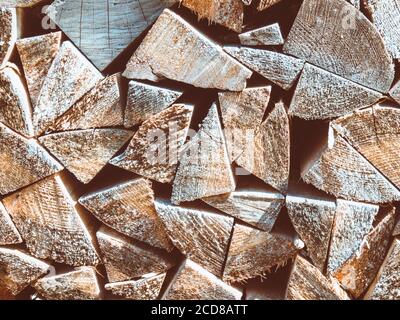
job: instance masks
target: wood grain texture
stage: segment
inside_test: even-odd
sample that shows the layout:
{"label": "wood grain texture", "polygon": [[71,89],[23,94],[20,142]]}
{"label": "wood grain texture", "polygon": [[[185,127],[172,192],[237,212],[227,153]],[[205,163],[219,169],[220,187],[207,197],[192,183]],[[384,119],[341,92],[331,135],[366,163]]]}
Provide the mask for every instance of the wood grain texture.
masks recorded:
{"label": "wood grain texture", "polygon": [[75,207],[75,202],[71,197],[62,175],[57,174],[40,181],[4,198],[3,202],[25,242],[30,253],[36,257],[44,259],[50,259],[56,262],[63,263],[74,266],[95,265],[99,263],[99,259],[97,253],[93,244],[91,235],[88,230],[79,211]]}
{"label": "wood grain texture", "polygon": [[262,45],[271,46],[284,45],[284,41],[278,22],[273,24],[269,25],[256,29],[245,32],[239,35],[240,42],[242,45],[255,46]]}
{"label": "wood grain texture", "polygon": [[242,296],[242,292],[228,285],[211,273],[210,273],[197,264],[189,260],[186,260],[177,275],[172,284],[168,289],[164,298],[166,300],[240,300]]}
{"label": "wood grain texture", "polygon": [[47,273],[50,266],[44,262],[33,257],[19,250],[0,247],[0,268],[2,271],[0,274],[0,291],[6,295],[14,296],[18,294],[32,283]]}
{"label": "wood grain texture", "polygon": [[125,111],[124,125],[129,128],[139,124],[149,119],[153,116],[166,109],[180,97],[183,93],[183,92],[171,90],[157,86],[147,84],[135,81],[130,81],[129,84],[127,104]]}
{"label": "wood grain texture", "polygon": [[289,114],[308,120],[316,120],[332,118],[344,115],[373,104],[383,97],[380,93],[364,87],[346,79],[324,70],[306,63],[303,70],[290,105]]}
{"label": "wood grain texture", "polygon": [[0,67],[2,67],[8,60],[14,47],[18,35],[17,26],[17,19],[16,10],[11,8],[6,8],[2,7],[0,11]]}
{"label": "wood grain texture", "polygon": [[154,193],[152,189],[152,183],[146,179],[140,178],[115,185],[109,188],[94,192],[83,196],[79,199],[79,203],[96,216],[97,218],[110,227],[130,237],[147,243],[153,246],[171,251],[173,247],[170,241],[162,223],[155,209],[154,200]]}
{"label": "wood grain texture", "polygon": [[202,199],[203,201],[217,209],[233,217],[243,221],[253,226],[265,231],[271,231],[281,210],[284,205],[285,197],[281,194],[277,192],[268,192],[263,190],[251,189],[239,189],[231,193],[223,195],[205,198]]}
{"label": "wood grain texture", "polygon": [[330,277],[325,277],[319,270],[306,260],[300,256],[297,256],[292,271],[289,281],[286,293],[286,300],[350,300],[346,293],[335,279]]}
{"label": "wood grain texture", "polygon": [[33,286],[40,295],[42,297],[46,300],[96,300],[100,299],[100,288],[96,274],[96,270],[92,267],[81,267],[74,271],[54,276],[39,279]]}
{"label": "wood grain texture", "polygon": [[400,103],[400,81],[399,81],[397,82],[396,82],[389,92],[389,95],[398,103]]}
{"label": "wood grain texture", "polygon": [[124,145],[132,137],[133,132],[121,129],[91,129],[87,130],[83,130],[63,132],[50,134],[39,138],[40,143],[65,166],[65,168],[75,175],[76,178],[83,183],[87,184],[105,167],[108,162]]}
{"label": "wood grain texture", "polygon": [[30,7],[35,5],[45,0],[2,0],[1,2],[1,6],[4,7]]}
{"label": "wood grain texture", "polygon": [[70,41],[66,41],[62,45],[49,70],[47,76],[44,81],[34,110],[33,119],[35,132],[38,136],[45,132],[47,128],[53,124],[55,120],[63,114],[85,94],[95,86],[97,82],[103,79],[101,73],[74,47]]}
{"label": "wood grain texture", "polygon": [[361,85],[380,92],[388,93],[394,78],[394,65],[391,58],[384,45],[383,40],[374,26],[356,7],[343,0],[305,0],[302,5],[283,48],[285,53],[304,59],[308,62]]}
{"label": "wood grain texture", "polygon": [[311,160],[304,163],[302,171],[302,177],[305,182],[311,184],[320,189],[337,197],[341,197],[348,200],[363,201],[374,203],[382,203],[391,202],[400,198],[400,193],[391,183],[341,137],[337,135],[330,129],[328,142]]}
{"label": "wood grain texture", "polygon": [[332,201],[310,198],[299,196],[286,196],[286,205],[290,219],[296,231],[304,242],[306,246],[308,254],[316,267],[323,273],[325,268],[326,261],[330,244],[331,236],[336,210],[336,203]]}
{"label": "wood grain texture", "polygon": [[160,201],[155,202],[156,209],[163,222],[174,245],[185,255],[190,259],[199,264],[204,268],[217,276],[221,276],[224,263],[228,248],[229,241],[233,226],[234,219],[229,217],[217,214],[212,212],[196,210],[182,207],[174,206],[169,203]]}
{"label": "wood grain texture", "polygon": [[211,196],[219,195],[231,192],[235,190],[235,183],[230,162],[225,139],[220,122],[216,104],[213,104],[210,109],[206,117],[201,124],[199,130],[186,146],[184,151],[181,156],[180,161],[173,185],[172,197],[171,199],[172,203],[177,204]]}
{"label": "wood grain texture", "polygon": [[240,91],[246,87],[246,81],[253,73],[224,52],[220,46],[199,32],[182,18],[170,10],[166,9],[153,26],[128,63],[123,76],[132,79],[145,79],[156,81],[166,78],[186,83],[203,88],[215,88],[223,90]]}
{"label": "wood grain texture", "polygon": [[242,47],[227,46],[223,49],[249,68],[257,72],[267,79],[286,90],[289,90],[293,85],[295,81],[298,77],[304,65],[304,61],[281,53],[266,50]]}
{"label": "wood grain texture", "polygon": [[261,11],[265,10],[274,5],[278,3],[283,0],[260,0],[258,7],[258,10]]}
{"label": "wood grain texture", "polygon": [[247,141],[247,146],[243,153],[237,158],[236,162],[238,165],[281,192],[286,193],[288,188],[290,169],[290,131],[289,118],[285,106],[280,101],[257,130],[252,141]]}
{"label": "wood grain texture", "polygon": [[134,136],[125,152],[110,161],[111,164],[121,168],[138,174],[161,183],[172,183],[177,170],[179,158],[188,133],[193,111],[193,105],[175,104],[153,116],[142,124]]}
{"label": "wood grain texture", "polygon": [[115,0],[111,3],[106,0],[71,0],[67,1],[63,0],[57,0],[46,10],[49,16],[68,36],[97,67],[101,70],[105,69],[116,57],[150,25],[151,25],[165,7],[169,6],[177,1],[171,0]]}
{"label": "wood grain texture", "polygon": [[393,231],[393,234],[391,235],[396,236],[400,235],[400,220],[399,220],[396,225]]}
{"label": "wood grain texture", "polygon": [[33,139],[27,139],[16,133],[0,123],[0,163],[1,167],[0,176],[0,194],[4,195],[26,186],[57,172],[61,171],[63,168],[50,154]]}
{"label": "wood grain texture", "polygon": [[33,136],[32,112],[31,105],[28,93],[25,87],[23,78],[20,74],[16,66],[12,65],[9,65],[0,71],[0,103],[1,107],[0,112],[0,121],[10,128],[27,137]]}
{"label": "wood grain texture", "polygon": [[97,238],[102,255],[102,260],[106,269],[109,283],[128,281],[135,279],[151,273],[162,273],[167,271],[174,265],[169,254],[165,251],[154,248],[119,234],[111,230],[101,228],[97,233]]}
{"label": "wood grain texture", "polygon": [[17,40],[16,44],[23,68],[25,77],[31,100],[33,106],[36,106],[37,101],[41,88],[53,61],[60,47],[62,34],[61,32],[55,32],[44,35],[21,39]]}
{"label": "wood grain texture", "polygon": [[162,286],[167,273],[163,273],[158,275],[148,277],[135,281],[129,281],[113,283],[109,283],[105,285],[105,289],[111,291],[112,294],[131,300],[155,300],[159,297]]}
{"label": "wood grain texture", "polygon": [[5,208],[2,202],[0,202],[0,246],[22,243],[23,241],[20,235],[11,218]]}

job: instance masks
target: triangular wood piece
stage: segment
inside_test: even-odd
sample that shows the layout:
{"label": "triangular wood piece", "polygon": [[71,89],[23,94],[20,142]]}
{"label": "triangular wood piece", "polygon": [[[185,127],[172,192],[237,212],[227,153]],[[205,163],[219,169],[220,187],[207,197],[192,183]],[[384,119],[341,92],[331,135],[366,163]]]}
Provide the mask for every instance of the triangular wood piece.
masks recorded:
{"label": "triangular wood piece", "polygon": [[0,247],[0,292],[14,296],[18,294],[36,280],[40,277],[44,276],[48,271],[50,266],[43,262],[28,255],[21,251],[13,249],[9,249]]}
{"label": "triangular wood piece", "polygon": [[193,111],[193,105],[175,104],[169,108],[153,116],[142,124],[138,131],[136,132],[127,149],[123,154],[111,160],[111,164],[162,183],[172,183],[178,166],[178,160],[187,136]]}
{"label": "triangular wood piece", "polygon": [[246,81],[253,73],[223,51],[220,46],[198,31],[182,18],[167,8],[158,19],[128,63],[123,76],[132,79],[144,79],[157,81],[164,77],[203,88],[215,88],[223,90],[242,91],[246,86]]}
{"label": "triangular wood piece", "polygon": [[59,50],[61,42],[61,31],[47,34],[30,38],[21,39],[16,42],[17,49],[23,66],[25,77],[30,95],[32,105],[35,106],[42,86],[53,61]]}
{"label": "triangular wood piece", "polygon": [[11,219],[2,202],[0,202],[0,246],[20,243],[23,241],[19,233]]}
{"label": "triangular wood piece", "polygon": [[382,94],[357,84],[346,79],[324,70],[306,63],[303,70],[290,105],[289,114],[308,120],[312,120],[332,118],[344,115],[353,112],[354,110],[369,106],[373,104],[382,98]]}
{"label": "triangular wood piece", "polygon": [[253,46],[264,45],[268,46],[275,45],[284,45],[284,40],[281,33],[280,27],[278,23],[273,24],[269,25],[243,33],[239,35],[240,43],[243,45]]}
{"label": "triangular wood piece", "polygon": [[290,219],[296,231],[304,242],[306,246],[308,254],[315,265],[321,272],[324,272],[326,259],[327,259],[331,236],[336,210],[336,203],[332,201],[317,199],[295,196],[287,196],[286,201],[286,205]]}
{"label": "triangular wood piece", "polygon": [[30,7],[35,5],[44,0],[2,0],[1,4],[3,8],[4,7]]}
{"label": "triangular wood piece", "polygon": [[141,123],[147,120],[158,113],[164,110],[179,98],[184,92],[169,90],[165,88],[134,81],[130,81],[129,85],[127,103],[124,122],[125,127],[132,127]]}
{"label": "triangular wood piece", "polygon": [[63,132],[50,134],[39,138],[40,143],[47,149],[71,172],[83,183],[89,183],[103,168],[108,162],[124,145],[131,138],[133,133],[131,131],[120,129],[90,129],[88,130],[83,130]]}
{"label": "triangular wood piece", "polygon": [[258,10],[261,11],[265,10],[274,5],[278,3],[283,0],[260,0],[258,7]]}
{"label": "triangular wood piece", "polygon": [[33,139],[27,139],[21,136],[0,123],[0,164],[1,168],[0,173],[0,194],[7,194],[42,179],[63,169],[63,167],[42,147]]}
{"label": "triangular wood piece", "polygon": [[264,276],[270,271],[272,267],[280,267],[286,264],[289,260],[295,256],[298,250],[304,247],[296,247],[295,243],[285,236],[278,234],[262,231],[236,223],[234,230],[223,275],[223,280],[229,283],[234,282],[241,282],[259,276]]}
{"label": "triangular wood piece", "polygon": [[197,264],[189,260],[186,260],[167,290],[164,299],[167,300],[197,300],[195,301],[204,300],[240,300],[242,296],[242,292],[230,286],[222,281],[214,275],[210,273]]}
{"label": "triangular wood piece", "polygon": [[47,259],[51,259],[57,262],[75,266],[90,265],[94,265],[98,264],[99,260],[90,234],[84,223],[82,216],[75,206],[75,202],[72,198],[69,191],[66,179],[62,176],[58,174],[40,181],[5,198],[3,202],[7,210],[15,223],[31,254],[39,258]]}
{"label": "triangular wood piece", "polygon": [[289,90],[293,85],[295,81],[298,77],[304,65],[304,61],[285,54],[272,51],[257,49],[242,47],[230,47],[228,46],[223,49],[251,69],[259,73],[267,79],[286,90]]}
{"label": "triangular wood piece", "polygon": [[172,201],[175,204],[200,199],[206,197],[229,193],[235,190],[235,182],[227,150],[224,136],[219,119],[218,112],[216,104],[213,104],[208,114],[202,123],[198,132],[188,144],[180,160],[180,164],[177,171],[173,186]]}
{"label": "triangular wood piece", "polygon": [[284,205],[285,198],[282,194],[275,192],[268,192],[263,190],[251,189],[241,189],[225,195],[203,198],[202,200],[208,204],[223,212],[265,231],[271,231],[281,210]]}
{"label": "triangular wood piece", "polygon": [[92,267],[82,267],[74,271],[55,276],[47,277],[38,280],[33,286],[42,297],[47,300],[98,300],[100,297],[100,288],[96,274],[96,270]]}
{"label": "triangular wood piece", "polygon": [[389,92],[389,95],[398,103],[400,103],[400,81],[398,81],[392,88]]}
{"label": "triangular wood piece", "polygon": [[202,211],[175,206],[165,202],[156,201],[156,209],[163,222],[174,245],[184,254],[189,258],[202,266],[209,271],[217,276],[221,276],[223,266],[227,252],[229,241],[233,226],[234,219],[229,217],[206,211]]}
{"label": "triangular wood piece", "polygon": [[399,220],[396,225],[393,231],[393,234],[391,235],[396,236],[400,235],[400,220]]}
{"label": "triangular wood piece", "polygon": [[93,89],[88,92],[52,124],[47,130],[47,132],[91,129],[95,128],[116,127],[123,125],[123,107],[121,102],[120,87],[120,74],[114,74],[98,82]]}
{"label": "triangular wood piece", "polygon": [[372,230],[374,220],[379,211],[379,207],[380,206],[353,202],[337,199],[337,210],[333,227],[327,269],[329,273],[333,273],[358,251],[364,239]]}
{"label": "triangular wood piece", "polygon": [[172,5],[176,1],[170,0],[114,0],[111,6],[107,0],[95,0],[85,1],[81,0],[73,1],[55,0],[47,10],[48,15],[68,36],[93,63],[101,70],[105,69],[114,59],[150,25],[151,25],[165,7]]}
{"label": "triangular wood piece", "polygon": [[243,2],[240,0],[195,0],[180,0],[182,5],[193,11],[198,15],[200,19],[204,18],[208,20],[219,24],[232,30],[237,32],[241,32],[242,28],[244,13]]}
{"label": "triangular wood piece", "polygon": [[400,147],[400,109],[396,108],[377,105],[367,109],[359,111],[351,115],[337,119],[332,125],[335,130],[343,137],[375,167],[394,184],[400,188],[400,173],[398,168],[400,167],[400,160],[398,154]]}
{"label": "triangular wood piece", "polygon": [[385,203],[394,201],[400,199],[400,193],[383,175],[355,150],[342,138],[334,133],[332,127],[330,129],[328,141],[322,149],[317,151],[304,165],[302,172],[302,177],[304,181],[330,194],[350,200],[375,203]]}
{"label": "triangular wood piece", "polygon": [[17,19],[16,10],[11,8],[7,9],[3,7],[0,12],[0,27],[1,25],[0,34],[1,43],[0,50],[0,67],[7,63],[16,42],[18,34]]}
{"label": "triangular wood piece", "polygon": [[286,293],[286,300],[349,300],[349,298],[345,291],[341,288],[338,282],[333,278],[329,276],[325,277],[319,270],[306,260],[300,256],[297,256],[292,271],[289,281]]}
{"label": "triangular wood piece", "polygon": [[223,92],[219,93],[219,102],[221,110],[225,136],[230,159],[232,163],[241,155],[248,144],[252,139],[262,122],[263,117],[270,100],[271,86],[266,86],[264,87],[248,88],[240,92]]}
{"label": "triangular wood piece", "polygon": [[23,80],[16,66],[9,65],[0,71],[0,121],[10,128],[27,137],[33,136],[32,112],[31,105],[28,94],[24,85]]}
{"label": "triangular wood piece", "polygon": [[121,282],[135,279],[151,273],[162,273],[170,269],[173,265],[169,254],[165,251],[146,246],[139,242],[121,235],[111,230],[101,228],[97,233],[97,238],[102,255],[104,265],[106,269],[109,282]]}
{"label": "triangular wood piece", "polygon": [[385,258],[386,250],[390,243],[391,235],[395,222],[395,209],[393,208],[371,232],[364,238],[360,247],[357,252],[332,274],[333,276],[339,280],[343,288],[344,288],[356,298],[359,298],[365,291],[373,281],[377,273]]}
{"label": "triangular wood piece", "polygon": [[112,294],[120,296],[127,299],[134,300],[155,300],[159,297],[162,286],[167,273],[157,275],[148,277],[135,281],[129,281],[113,283],[109,283],[105,285],[105,289],[111,291]]}
{"label": "triangular wood piece", "polygon": [[169,251],[173,248],[162,223],[155,209],[154,202],[154,195],[151,182],[145,179],[141,178],[116,185],[110,188],[85,195],[79,199],[80,204],[94,214],[97,218],[110,227],[128,236],[147,243],[153,246],[165,249]]}
{"label": "triangular wood piece", "polygon": [[41,88],[34,111],[33,121],[35,133],[40,136],[47,128],[53,124],[56,119],[64,113],[86,93],[94,87],[98,81],[103,79],[101,73],[76,49],[70,41],[66,41],[62,45],[51,66]]}
{"label": "triangular wood piece", "polygon": [[[377,30],[372,24],[357,8],[345,1],[339,0],[304,0],[284,46],[284,52],[290,54],[361,85],[384,93],[388,92],[394,79],[394,64],[384,45],[383,41]],[[354,48],[350,52],[348,48]],[[375,54],[367,54],[372,51]]]}
{"label": "triangular wood piece", "polygon": [[290,161],[290,131],[289,118],[282,102],[279,102],[258,129],[252,140],[247,142],[246,149],[236,161],[238,165],[270,185],[281,192],[286,193],[289,181]]}

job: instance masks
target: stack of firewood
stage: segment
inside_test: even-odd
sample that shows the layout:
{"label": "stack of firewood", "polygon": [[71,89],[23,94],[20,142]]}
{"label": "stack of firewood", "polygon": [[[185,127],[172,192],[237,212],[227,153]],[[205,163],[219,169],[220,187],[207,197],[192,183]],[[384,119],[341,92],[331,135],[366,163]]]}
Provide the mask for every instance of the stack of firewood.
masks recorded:
{"label": "stack of firewood", "polygon": [[400,299],[400,226],[395,206],[400,199],[400,85],[396,71],[400,57],[400,0],[71,0],[0,0],[0,299],[131,299],[135,300],[218,299]]}

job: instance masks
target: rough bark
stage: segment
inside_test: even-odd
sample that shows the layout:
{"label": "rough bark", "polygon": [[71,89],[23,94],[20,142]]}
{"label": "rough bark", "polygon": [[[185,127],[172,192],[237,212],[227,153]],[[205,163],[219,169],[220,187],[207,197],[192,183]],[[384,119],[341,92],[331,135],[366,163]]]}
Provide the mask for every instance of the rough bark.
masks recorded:
{"label": "rough bark", "polygon": [[2,202],[0,202],[0,244],[1,246],[20,243],[23,241],[18,231],[5,208]]}
{"label": "rough bark", "polygon": [[3,7],[0,12],[0,44],[1,42],[0,49],[0,67],[2,67],[8,60],[14,47],[18,35],[17,28],[17,19],[16,10],[11,8],[7,9]]}
{"label": "rough bark", "polygon": [[273,24],[269,25],[243,33],[239,35],[240,42],[242,45],[255,46],[262,45],[271,46],[282,45],[284,44],[284,40],[281,33],[280,27],[278,23]]}

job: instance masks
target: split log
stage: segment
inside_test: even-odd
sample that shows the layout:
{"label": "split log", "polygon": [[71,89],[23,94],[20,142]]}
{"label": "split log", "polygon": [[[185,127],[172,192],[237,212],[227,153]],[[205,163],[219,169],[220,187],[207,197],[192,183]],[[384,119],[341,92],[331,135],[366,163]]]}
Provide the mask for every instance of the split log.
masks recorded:
{"label": "split log", "polygon": [[258,10],[261,11],[265,10],[274,5],[278,3],[283,0],[260,0],[258,7]]}
{"label": "split log", "polygon": [[217,276],[221,276],[225,259],[227,253],[229,241],[233,226],[234,219],[232,218],[206,211],[202,211],[175,206],[165,202],[156,201],[155,205],[157,211],[163,222],[174,245],[185,255],[190,259],[199,264],[204,268]]}
{"label": "split log", "polygon": [[383,97],[380,93],[357,84],[346,79],[324,70],[306,63],[305,65],[290,105],[289,114],[308,120],[326,119],[341,116],[353,112],[354,110],[363,108],[373,104]]}
{"label": "split log", "polygon": [[131,131],[120,129],[91,129],[87,130],[83,130],[63,132],[50,134],[39,138],[40,143],[65,166],[65,168],[75,175],[78,180],[85,184],[89,183],[104,167],[108,162],[124,145],[134,135]]}
{"label": "split log", "polygon": [[236,224],[234,228],[233,234],[222,279],[228,283],[237,282],[242,282],[258,276],[264,276],[270,271],[272,267],[280,267],[286,264],[290,259],[294,258],[298,250],[301,250],[305,245],[301,243],[295,243],[287,237],[280,234],[261,231],[256,229],[238,224]]}
{"label": "split log", "polygon": [[398,81],[392,88],[389,92],[389,95],[398,103],[400,103],[400,81]]}
{"label": "split log", "polygon": [[217,23],[225,27],[237,32],[241,32],[242,28],[244,13],[243,2],[240,0],[195,0],[180,0],[182,5],[188,8],[193,11],[198,15],[200,19],[206,18],[210,21]]}
{"label": "split log", "polygon": [[372,107],[341,118],[333,122],[332,127],[343,137],[373,165],[394,184],[400,188],[400,174],[399,170],[400,164],[400,160],[398,156],[398,151],[400,147],[399,136],[400,138],[400,109],[377,105]]}
{"label": "split log", "polygon": [[186,260],[172,282],[169,288],[168,288],[164,297],[165,300],[240,300],[242,296],[242,292],[228,285],[212,274],[207,271],[197,264],[189,260]]}
{"label": "split log", "polygon": [[30,253],[36,257],[44,259],[51,259],[56,262],[63,263],[74,266],[91,265],[95,265],[99,263],[99,259],[92,241],[92,237],[84,223],[83,217],[74,205],[75,203],[71,196],[69,187],[62,175],[57,174],[40,181],[21,190],[5,198],[3,202],[6,208],[25,242]]}
{"label": "split log", "polygon": [[316,267],[322,272],[324,272],[330,243],[331,236],[336,210],[336,204],[334,201],[322,200],[322,199],[294,196],[287,196],[286,201],[286,205],[290,219],[296,231],[304,242],[306,246],[308,254]]}
{"label": "split log", "polygon": [[9,249],[0,247],[0,291],[2,294],[14,296],[18,294],[35,281],[46,274],[50,266],[43,262],[28,255],[21,251],[13,249]]}
{"label": "split log", "polygon": [[275,104],[275,107],[258,129],[252,140],[247,142],[247,147],[236,161],[238,165],[270,185],[281,192],[286,194],[289,182],[290,160],[290,132],[289,119],[285,108],[282,102]]}
{"label": "split log", "polygon": [[25,77],[30,95],[31,101],[33,106],[36,106],[38,97],[42,86],[53,61],[59,50],[61,43],[61,39],[62,35],[61,32],[56,32],[30,38],[21,39],[16,42],[16,46],[23,66]]}
{"label": "split log", "polygon": [[180,204],[181,202],[197,200],[206,197],[229,193],[235,190],[235,182],[226,146],[226,144],[219,118],[216,104],[212,104],[209,113],[203,121],[198,132],[187,145],[185,150],[181,157],[180,161],[174,182],[171,201],[175,204]]}
{"label": "split log", "polygon": [[182,18],[167,8],[158,19],[128,63],[123,76],[132,79],[145,79],[157,81],[164,77],[203,88],[215,88],[223,90],[242,91],[246,86],[246,81],[253,73],[224,52],[219,45],[215,43],[194,28]]}
{"label": "split log", "polygon": [[151,247],[137,241],[130,239],[111,230],[108,230],[103,227],[97,232],[97,238],[102,255],[102,259],[107,273],[109,283],[128,281],[152,273],[163,273],[170,269],[173,265],[170,255],[165,251]]}
{"label": "split log", "polygon": [[303,165],[302,174],[302,179],[307,183],[311,184],[320,189],[337,197],[341,197],[348,200],[376,203],[382,203],[391,202],[400,199],[400,193],[383,175],[355,150],[343,138],[339,136],[330,128],[328,141],[321,149],[316,151]]}
{"label": "split log", "polygon": [[205,198],[202,199],[203,201],[217,209],[233,217],[241,220],[253,226],[265,231],[271,231],[277,219],[282,207],[284,206],[285,197],[281,194],[277,192],[268,192],[264,190],[250,189],[240,189],[228,194]]}
{"label": "split log", "polygon": [[16,66],[12,65],[9,65],[0,71],[0,103],[1,107],[0,112],[0,121],[10,128],[27,137],[33,136],[32,111],[28,93],[24,85],[23,80]]}
{"label": "split log", "polygon": [[0,67],[2,67],[8,60],[14,47],[18,35],[17,26],[17,19],[16,10],[11,8],[7,9],[2,7],[0,10]]}
{"label": "split log", "polygon": [[134,81],[130,81],[129,84],[127,104],[125,111],[124,127],[133,127],[149,119],[153,116],[161,112],[170,106],[183,94],[183,92],[175,91],[160,87]]}
{"label": "split log", "polygon": [[3,7],[30,7],[35,5],[45,0],[2,0],[1,5]]}
{"label": "split log", "polygon": [[112,165],[116,166],[162,183],[171,183],[175,176],[178,165],[178,161],[187,137],[193,111],[193,105],[175,104],[169,108],[153,116],[148,120],[144,122],[134,136],[125,152],[110,161]]}
{"label": "split log", "polygon": [[240,42],[242,45],[255,46],[262,45],[271,46],[282,45],[284,44],[284,40],[281,33],[280,27],[278,23],[273,24],[269,25],[243,33],[239,35]]}
{"label": "split log", "polygon": [[297,256],[293,268],[289,281],[286,293],[286,300],[349,300],[349,298],[344,290],[340,286],[338,282],[333,278],[328,276],[327,278],[315,267],[301,256]]}
{"label": "split log", "polygon": [[11,219],[2,202],[0,202],[0,246],[21,243],[23,241],[17,229]]}
{"label": "split log", "polygon": [[1,168],[0,173],[0,194],[4,195],[26,186],[57,172],[61,171],[63,168],[54,158],[50,156],[46,150],[42,147],[33,139],[27,139],[21,136],[0,123],[0,164]]}
{"label": "split log", "polygon": [[[40,135],[45,132],[47,128],[53,124],[56,119],[64,113],[86,93],[95,86],[97,82],[104,78],[87,59],[73,46],[71,42],[65,41],[62,45],[52,64],[44,81],[34,111],[33,121],[36,134]],[[67,3],[74,3],[72,1]]]}
{"label": "split log", "polygon": [[259,73],[267,79],[286,90],[289,90],[293,85],[295,81],[298,77],[304,65],[304,61],[284,54],[272,51],[257,49],[242,47],[227,46],[223,49],[249,68]]}
{"label": "split log", "polygon": [[82,267],[74,271],[55,276],[47,277],[38,280],[33,286],[42,297],[47,300],[98,300],[100,297],[100,288],[96,274],[96,270],[92,267]]}
{"label": "split log", "polygon": [[155,300],[159,297],[165,277],[166,277],[166,273],[148,277],[135,281],[129,281],[113,283],[109,283],[105,285],[105,289],[111,291],[112,294],[120,296],[127,299],[134,300]]}
{"label": "split log", "polygon": [[100,70],[104,69],[161,14],[162,10],[177,1],[169,0],[119,0],[113,1],[111,6],[107,0],[92,0],[88,1],[78,0],[67,1],[61,0],[56,0],[47,10],[48,15],[68,36],[81,50]]}
{"label": "split log", "polygon": [[387,93],[391,87],[394,77],[394,64],[384,45],[383,40],[374,26],[357,8],[347,2],[340,0],[304,0],[284,46],[284,52],[306,60],[306,61],[361,85],[380,92]]}
{"label": "split log", "polygon": [[112,187],[85,195],[79,199],[79,202],[97,218],[110,227],[130,237],[147,243],[153,246],[171,251],[173,247],[170,241],[162,223],[155,209],[154,200],[154,195],[151,182],[145,179],[141,178],[116,185]]}

